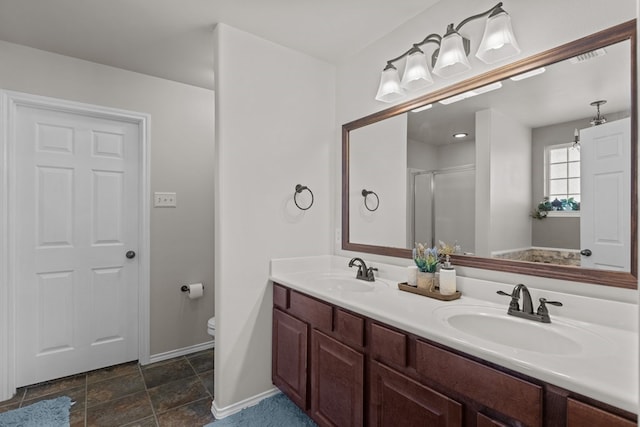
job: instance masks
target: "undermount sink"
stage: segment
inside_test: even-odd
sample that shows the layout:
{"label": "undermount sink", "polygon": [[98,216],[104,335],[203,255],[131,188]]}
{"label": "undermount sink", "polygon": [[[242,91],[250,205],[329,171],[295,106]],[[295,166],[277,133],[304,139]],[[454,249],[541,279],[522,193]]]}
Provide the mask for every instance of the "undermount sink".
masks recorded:
{"label": "undermount sink", "polygon": [[548,324],[515,317],[506,314],[507,308],[499,309],[491,307],[473,306],[453,306],[451,307],[442,307],[436,310],[436,316],[444,325],[462,333],[467,336],[516,349],[544,354],[563,355],[574,355],[595,350],[601,352],[610,347],[607,339],[582,327],[563,322],[555,321],[552,317],[552,323]]}
{"label": "undermount sink", "polygon": [[344,292],[371,292],[380,287],[389,287],[388,283],[380,279],[377,279],[373,282],[369,282],[337,274],[328,274],[326,275],[322,275],[316,279],[318,285],[323,287],[330,291],[334,290]]}

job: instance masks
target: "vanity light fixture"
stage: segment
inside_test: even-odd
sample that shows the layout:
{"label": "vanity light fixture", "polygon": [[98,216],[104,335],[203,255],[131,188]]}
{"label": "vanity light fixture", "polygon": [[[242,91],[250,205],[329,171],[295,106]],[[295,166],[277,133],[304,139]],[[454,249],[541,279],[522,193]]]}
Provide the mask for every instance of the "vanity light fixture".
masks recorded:
{"label": "vanity light fixture", "polygon": [[[520,49],[513,33],[510,16],[502,8],[502,1],[487,11],[467,18],[456,26],[449,24],[444,36],[434,33],[428,35],[420,42],[413,44],[411,48],[399,56],[388,61],[382,73],[377,93],[375,99],[384,102],[393,102],[404,96],[407,91],[415,91],[433,84],[433,79],[429,70],[426,56],[421,47],[429,43],[438,45],[431,56],[431,62],[433,73],[442,78],[447,78],[460,74],[472,68],[467,58],[470,52],[470,40],[462,36],[458,31],[469,22],[487,16],[484,33],[475,57],[488,64],[492,64],[518,54]],[[398,70],[394,63],[407,57],[402,79],[400,79]]]}
{"label": "vanity light fixture", "polygon": [[468,136],[468,133],[464,132],[460,132],[458,133],[452,134],[453,138],[460,139],[464,138]]}

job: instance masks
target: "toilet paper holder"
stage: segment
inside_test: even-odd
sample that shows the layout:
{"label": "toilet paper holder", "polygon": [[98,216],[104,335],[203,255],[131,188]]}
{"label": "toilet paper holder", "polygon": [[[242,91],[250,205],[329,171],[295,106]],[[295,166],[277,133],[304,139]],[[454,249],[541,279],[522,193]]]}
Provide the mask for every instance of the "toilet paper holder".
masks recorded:
{"label": "toilet paper holder", "polygon": [[189,292],[189,287],[186,285],[182,285],[180,289],[182,293],[183,292]]}

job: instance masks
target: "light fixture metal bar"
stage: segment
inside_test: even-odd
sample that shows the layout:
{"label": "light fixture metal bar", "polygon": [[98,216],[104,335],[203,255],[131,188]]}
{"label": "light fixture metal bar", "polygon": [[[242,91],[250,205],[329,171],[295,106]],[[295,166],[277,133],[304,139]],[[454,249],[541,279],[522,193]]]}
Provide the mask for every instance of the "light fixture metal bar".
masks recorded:
{"label": "light fixture metal bar", "polygon": [[469,22],[482,17],[486,16],[495,12],[499,12],[497,11],[502,9],[501,8],[503,4],[504,3],[500,2],[498,4],[494,6],[490,9],[482,13],[477,14],[467,18],[460,22],[455,28],[456,32],[462,28],[462,26],[463,26]]}

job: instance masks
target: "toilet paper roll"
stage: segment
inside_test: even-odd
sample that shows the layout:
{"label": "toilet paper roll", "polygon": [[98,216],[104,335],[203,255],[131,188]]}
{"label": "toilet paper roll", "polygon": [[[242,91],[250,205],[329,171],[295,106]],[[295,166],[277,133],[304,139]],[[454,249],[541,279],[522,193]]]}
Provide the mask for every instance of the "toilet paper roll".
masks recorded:
{"label": "toilet paper roll", "polygon": [[189,299],[197,299],[203,296],[204,289],[202,283],[196,283],[194,284],[189,284],[188,287],[188,295]]}

